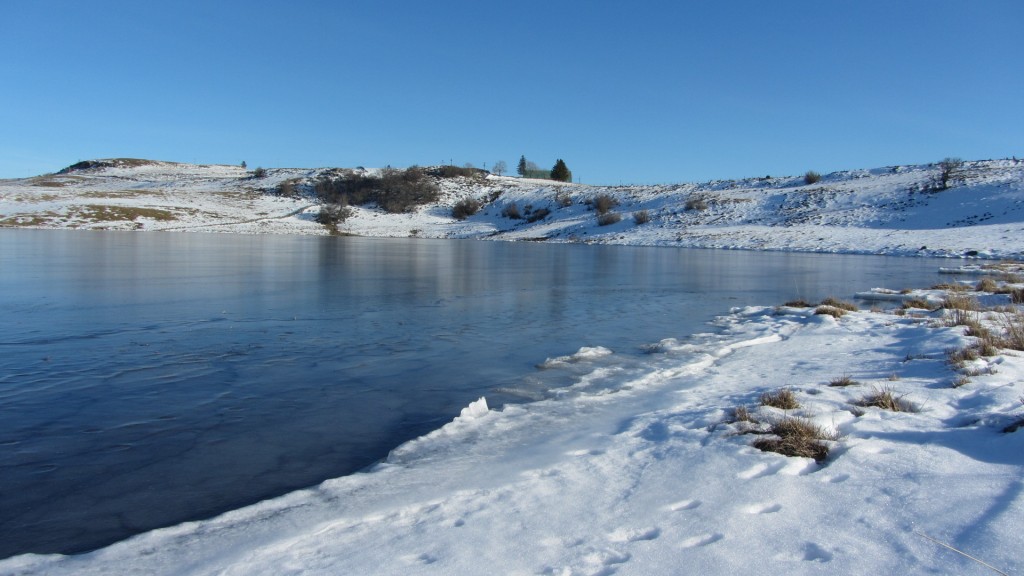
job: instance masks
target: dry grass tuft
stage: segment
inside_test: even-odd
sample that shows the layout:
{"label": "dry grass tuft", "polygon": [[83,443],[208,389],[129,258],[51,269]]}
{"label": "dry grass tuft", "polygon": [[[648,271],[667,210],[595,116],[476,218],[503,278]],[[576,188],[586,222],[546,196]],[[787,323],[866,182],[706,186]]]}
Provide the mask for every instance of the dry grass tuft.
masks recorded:
{"label": "dry grass tuft", "polygon": [[959,370],[964,369],[967,362],[978,360],[979,354],[969,346],[958,349],[950,349],[946,351],[947,363],[954,368]]}
{"label": "dry grass tuft", "polygon": [[860,384],[849,376],[845,375],[841,377],[834,378],[829,382],[829,386],[834,387],[845,387]]}
{"label": "dry grass tuft", "polygon": [[1012,304],[1024,304],[1024,289],[1020,288],[1009,289],[1009,294]]}
{"label": "dry grass tuft", "polygon": [[980,323],[979,314],[965,309],[954,308],[950,310],[944,321],[945,325],[950,327],[959,326],[966,326],[970,330],[984,330]]}
{"label": "dry grass tuft", "polygon": [[941,283],[933,286],[931,289],[936,290],[942,290],[954,292],[963,292],[969,290],[969,287],[963,284],[953,283]]}
{"label": "dry grass tuft", "polygon": [[933,306],[926,300],[918,298],[908,300],[904,301],[901,305],[902,309],[915,309],[932,310]]}
{"label": "dry grass tuft", "polygon": [[860,309],[854,304],[831,297],[823,299],[820,304],[823,306],[828,306],[840,309],[845,311],[854,312]]}
{"label": "dry grass tuft", "polygon": [[785,410],[789,410],[799,408],[800,406],[793,391],[787,388],[783,388],[773,392],[766,392],[761,395],[760,400],[761,405],[773,407]]}
{"label": "dry grass tuft", "polygon": [[995,280],[991,278],[985,277],[978,282],[975,287],[975,291],[980,292],[986,292],[995,293],[999,289],[999,285]]}
{"label": "dry grass tuft", "polygon": [[952,383],[952,388],[959,388],[970,383],[970,380],[968,376],[964,374],[961,374],[954,379]]}
{"label": "dry grass tuft", "polygon": [[803,299],[797,299],[795,300],[791,300],[784,303],[784,306],[798,308],[808,308],[814,306]]}
{"label": "dry grass tuft", "polygon": [[747,407],[741,405],[733,409],[732,422],[755,422]]}
{"label": "dry grass tuft", "polygon": [[762,438],[755,441],[753,446],[763,451],[769,451],[789,456],[814,458],[818,463],[826,459],[830,448],[821,441],[828,440],[835,440],[836,436],[810,421],[802,418],[785,418],[771,426],[770,433],[776,438]]}
{"label": "dry grass tuft", "polygon": [[842,317],[846,314],[846,310],[839,308],[831,306],[825,305],[819,305],[815,310],[815,315],[828,315],[834,318],[838,319]]}
{"label": "dry grass tuft", "polygon": [[1024,351],[1024,311],[1018,311],[1011,313],[1002,314],[999,318],[997,322],[1003,333],[998,340],[998,346],[1019,351]]}
{"label": "dry grass tuft", "polygon": [[975,297],[963,294],[948,294],[945,298],[942,304],[942,308],[950,310],[963,311],[970,311],[977,312],[982,308]]}
{"label": "dry grass tuft", "polygon": [[863,407],[874,407],[895,412],[917,412],[918,410],[915,405],[904,399],[906,395],[895,395],[892,389],[886,386],[881,388],[875,388],[872,393],[865,396],[856,402],[856,405]]}

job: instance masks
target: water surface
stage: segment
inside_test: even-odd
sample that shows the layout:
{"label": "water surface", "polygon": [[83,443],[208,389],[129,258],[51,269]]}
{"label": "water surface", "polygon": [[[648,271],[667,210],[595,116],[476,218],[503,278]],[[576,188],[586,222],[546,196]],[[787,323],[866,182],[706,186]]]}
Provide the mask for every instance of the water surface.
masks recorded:
{"label": "water surface", "polygon": [[536,369],[546,358],[570,354],[585,346],[603,346],[623,357],[641,357],[648,344],[709,329],[705,322],[735,306],[840,296],[876,286],[899,288],[936,284],[939,260],[925,259],[577,245],[200,234],[0,230],[0,434],[0,557],[26,552],[82,552],[155,527],[201,518],[355,471],[385,456],[390,448],[441,425],[482,394],[492,406],[546,397],[552,388],[572,384],[572,373]]}

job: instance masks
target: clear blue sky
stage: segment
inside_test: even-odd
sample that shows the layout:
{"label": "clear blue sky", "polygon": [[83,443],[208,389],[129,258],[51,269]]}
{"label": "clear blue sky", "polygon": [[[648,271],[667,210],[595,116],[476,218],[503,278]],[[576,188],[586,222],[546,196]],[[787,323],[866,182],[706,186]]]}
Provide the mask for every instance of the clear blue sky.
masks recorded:
{"label": "clear blue sky", "polygon": [[513,170],[521,154],[545,168],[562,157],[580,181],[599,184],[677,182],[932,162],[948,156],[976,159],[1024,155],[1024,3],[1020,0],[696,1],[386,1],[216,1],[0,0],[0,177],[20,177],[53,171],[85,158],[126,157],[271,167],[369,166],[453,163],[491,166],[501,159]]}

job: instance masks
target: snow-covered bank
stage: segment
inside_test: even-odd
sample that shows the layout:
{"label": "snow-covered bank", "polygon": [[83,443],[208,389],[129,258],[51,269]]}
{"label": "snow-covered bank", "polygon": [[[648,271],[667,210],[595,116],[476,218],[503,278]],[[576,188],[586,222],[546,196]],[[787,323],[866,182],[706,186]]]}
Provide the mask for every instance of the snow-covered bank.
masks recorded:
{"label": "snow-covered bank", "polygon": [[[372,205],[352,207],[352,215],[338,226],[340,233],[384,237],[462,238],[793,251],[998,258],[1019,258],[1024,252],[1024,161],[1011,159],[965,162],[947,188],[940,190],[936,183],[940,169],[937,165],[903,166],[836,172],[809,184],[803,176],[753,178],[692,184],[637,186],[595,186],[494,176],[438,178],[439,199],[407,213],[388,213]],[[327,234],[326,229],[314,220],[320,209],[312,184],[336,169],[270,169],[257,179],[252,172],[233,166],[204,166],[146,161],[102,161],[93,166],[34,178],[0,181],[0,226],[307,234]],[[481,202],[481,210],[460,221],[451,215],[454,205],[469,198]],[[593,203],[600,195],[610,198],[611,214],[601,226]],[[507,208],[523,217],[507,218]]]}
{"label": "snow-covered bank", "polygon": [[[399,447],[378,467],[204,521],[158,530],[80,557],[26,556],[0,561],[0,572],[20,574],[338,574],[628,574],[993,573],[989,568],[939,544],[936,540],[1010,574],[1023,572],[1024,431],[1003,432],[1024,417],[1024,358],[1011,349],[949,365],[947,353],[977,342],[960,326],[950,326],[955,311],[900,307],[831,315],[815,313],[815,307],[745,307],[717,320],[713,332],[657,343],[644,366],[614,362],[615,351],[591,349],[543,363],[540,370],[576,369],[580,382],[555,399],[491,410],[477,400],[448,426]],[[836,435],[823,462],[759,451],[750,444],[762,435],[743,433],[794,416],[808,419]],[[763,393],[790,389],[801,406],[785,410],[758,404]],[[891,391],[908,411],[894,412],[860,404],[878,391]],[[1010,294],[957,292],[989,306],[1009,306]],[[998,331],[1002,312],[969,312],[966,317]],[[735,421],[735,408],[745,406],[758,424]],[[917,302],[929,294],[903,294]]]}

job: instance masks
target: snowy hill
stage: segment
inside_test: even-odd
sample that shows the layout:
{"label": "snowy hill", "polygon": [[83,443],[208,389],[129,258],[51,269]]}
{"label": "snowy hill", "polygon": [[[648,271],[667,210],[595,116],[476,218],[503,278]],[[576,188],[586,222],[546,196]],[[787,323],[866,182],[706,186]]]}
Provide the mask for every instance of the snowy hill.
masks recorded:
{"label": "snowy hill", "polygon": [[[475,238],[640,245],[957,256],[1021,257],[1024,247],[1024,162],[1015,159],[964,162],[946,190],[938,190],[938,165],[903,166],[836,172],[808,185],[803,176],[754,178],[693,184],[608,187],[494,176],[433,178],[440,192],[438,200],[405,213],[388,213],[371,204],[353,207],[351,215],[337,227],[340,233],[378,237]],[[55,174],[0,182],[0,225],[23,227],[315,234],[328,233],[315,219],[321,204],[313,190],[316,182],[339,169],[267,169],[261,177],[240,167],[120,159],[83,162]],[[480,210],[462,221],[451,216],[454,205],[469,198],[481,203]],[[611,198],[610,211],[600,222],[593,202],[602,195]],[[521,218],[507,218],[512,206]]]}

